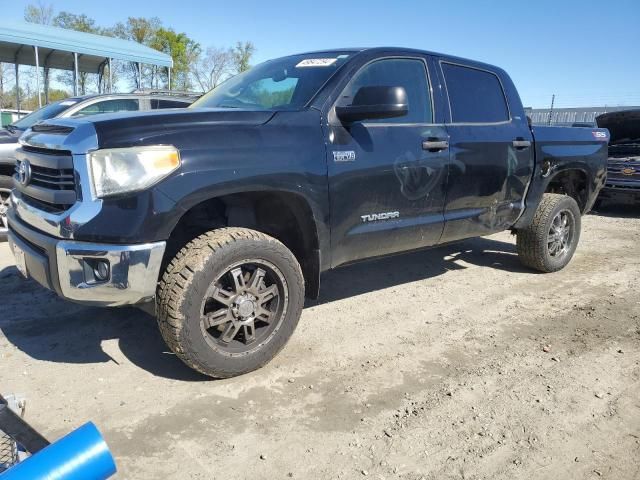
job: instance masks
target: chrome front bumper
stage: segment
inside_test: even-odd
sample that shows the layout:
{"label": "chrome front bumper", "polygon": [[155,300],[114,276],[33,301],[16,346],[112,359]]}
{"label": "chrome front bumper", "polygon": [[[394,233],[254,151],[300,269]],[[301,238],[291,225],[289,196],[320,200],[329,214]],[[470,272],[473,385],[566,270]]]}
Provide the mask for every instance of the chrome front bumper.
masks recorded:
{"label": "chrome front bumper", "polygon": [[[72,301],[105,306],[118,306],[142,303],[151,300],[154,296],[166,243],[162,242],[128,246],[94,244],[70,241],[59,241],[56,247],[58,277],[62,296]],[[106,281],[99,282],[92,278],[86,279],[94,273],[86,270],[91,267],[90,263],[98,261],[109,262],[109,275]]]}
{"label": "chrome front bumper", "polygon": [[[9,235],[9,243],[16,260],[19,270],[45,287],[56,292],[62,297],[78,303],[97,306],[116,306],[133,305],[147,302],[154,299],[166,242],[131,245],[98,244],[56,239],[35,231],[10,218]],[[108,274],[104,280],[98,280],[94,272],[97,261],[108,262]]]}

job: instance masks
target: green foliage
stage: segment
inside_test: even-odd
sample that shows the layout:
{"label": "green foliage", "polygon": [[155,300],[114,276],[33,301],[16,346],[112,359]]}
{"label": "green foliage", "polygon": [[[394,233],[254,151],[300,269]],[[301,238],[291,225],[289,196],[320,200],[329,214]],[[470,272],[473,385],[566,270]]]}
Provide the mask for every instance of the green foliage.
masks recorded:
{"label": "green foliage", "polygon": [[83,14],[79,15],[64,11],[60,11],[53,19],[52,25],[67,29],[90,33],[100,33],[100,29],[96,25],[95,20]]}
{"label": "green foliage", "polygon": [[[37,92],[27,89],[20,88],[20,106],[22,110],[34,110],[38,109],[38,97]],[[4,92],[0,99],[0,108],[16,109],[16,89],[14,85],[10,90]],[[49,101],[52,102],[68,98],[70,94],[67,91],[58,89],[49,89]]]}
{"label": "green foliage", "polygon": [[255,47],[253,43],[249,41],[242,42],[238,41],[233,49],[233,54],[235,66],[236,73],[242,73],[250,68],[250,62],[252,57],[255,52]]}
{"label": "green foliage", "polygon": [[166,29],[162,27],[156,31],[155,37],[149,46],[170,55],[174,61],[172,85],[181,90],[188,90],[192,88],[191,79],[191,68],[194,62],[201,53],[201,48],[199,44],[190,38],[184,33],[177,33],[172,29]]}

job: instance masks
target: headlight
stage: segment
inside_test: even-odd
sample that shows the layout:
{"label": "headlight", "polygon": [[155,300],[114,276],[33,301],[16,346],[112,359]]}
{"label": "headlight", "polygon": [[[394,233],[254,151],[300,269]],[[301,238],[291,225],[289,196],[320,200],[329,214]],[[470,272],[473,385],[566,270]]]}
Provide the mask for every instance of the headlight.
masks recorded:
{"label": "headlight", "polygon": [[100,198],[146,189],[164,178],[179,167],[181,162],[178,150],[172,146],[144,146],[136,147],[98,150],[89,154],[89,159],[95,195]]}

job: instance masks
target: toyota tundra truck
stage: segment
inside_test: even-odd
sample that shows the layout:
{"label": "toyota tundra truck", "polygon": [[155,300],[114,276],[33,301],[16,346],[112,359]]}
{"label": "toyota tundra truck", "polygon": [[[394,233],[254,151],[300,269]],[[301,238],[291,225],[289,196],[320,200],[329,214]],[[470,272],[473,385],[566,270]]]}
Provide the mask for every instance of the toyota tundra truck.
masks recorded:
{"label": "toyota tundra truck", "polygon": [[96,116],[80,119],[53,119],[36,124],[21,137],[8,218],[10,243],[19,271],[70,301],[102,306],[138,305],[155,313],[165,343],[189,366],[211,377],[231,377],[259,368],[275,356],[290,338],[300,317],[305,297],[318,297],[322,272],[353,262],[510,230],[517,236],[517,252],[525,266],[541,272],[555,272],[568,264],[578,246],[582,215],[589,211],[606,179],[608,130],[596,128],[531,127],[511,78],[501,69],[484,63],[428,52],[394,47],[313,52],[267,61],[221,84],[186,109]]}

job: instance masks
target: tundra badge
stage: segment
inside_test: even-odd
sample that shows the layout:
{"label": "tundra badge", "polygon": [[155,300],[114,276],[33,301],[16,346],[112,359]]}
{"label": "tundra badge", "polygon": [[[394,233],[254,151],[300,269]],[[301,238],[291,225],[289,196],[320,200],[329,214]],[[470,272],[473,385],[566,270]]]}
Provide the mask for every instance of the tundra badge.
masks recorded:
{"label": "tundra badge", "polygon": [[369,222],[381,220],[388,220],[390,219],[399,218],[400,214],[399,211],[392,211],[394,212],[389,212],[377,213],[362,215],[361,218],[363,222]]}

